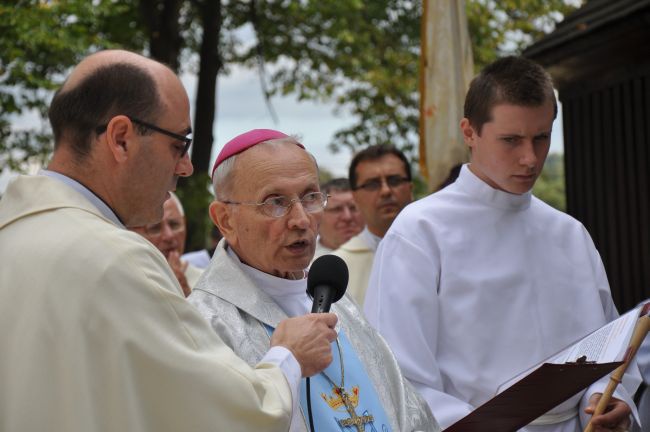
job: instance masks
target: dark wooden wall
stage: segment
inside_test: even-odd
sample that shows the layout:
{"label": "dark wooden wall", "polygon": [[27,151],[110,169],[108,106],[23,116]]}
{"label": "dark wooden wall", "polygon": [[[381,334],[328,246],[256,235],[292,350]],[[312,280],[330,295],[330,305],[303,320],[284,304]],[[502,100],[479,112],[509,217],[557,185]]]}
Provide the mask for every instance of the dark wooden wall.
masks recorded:
{"label": "dark wooden wall", "polygon": [[588,85],[583,82],[566,86],[560,93],[563,109],[567,211],[586,226],[600,252],[607,271],[614,299],[621,312],[650,297],[650,68],[646,67],[617,75],[617,79],[597,80]]}

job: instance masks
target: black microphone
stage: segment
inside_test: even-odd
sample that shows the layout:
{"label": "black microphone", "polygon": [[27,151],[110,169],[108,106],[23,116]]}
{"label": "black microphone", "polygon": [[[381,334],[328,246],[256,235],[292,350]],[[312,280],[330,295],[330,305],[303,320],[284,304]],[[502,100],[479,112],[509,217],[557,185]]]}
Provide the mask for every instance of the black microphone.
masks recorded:
{"label": "black microphone", "polygon": [[349,275],[347,266],[342,258],[334,255],[323,255],[315,260],[309,268],[307,294],[314,299],[311,313],[320,313],[329,312],[331,305],[340,299],[346,291]]}

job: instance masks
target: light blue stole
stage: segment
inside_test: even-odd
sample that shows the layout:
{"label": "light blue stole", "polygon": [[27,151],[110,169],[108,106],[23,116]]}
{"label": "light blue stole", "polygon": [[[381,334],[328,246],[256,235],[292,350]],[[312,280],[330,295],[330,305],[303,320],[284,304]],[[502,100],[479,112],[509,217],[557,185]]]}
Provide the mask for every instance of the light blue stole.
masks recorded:
{"label": "light blue stole", "polygon": [[[324,371],[310,378],[311,408],[314,427],[315,432],[331,431],[352,432],[390,432],[391,428],[388,419],[372,383],[356,353],[342,330],[338,333],[338,339],[342,354],[343,362],[343,370],[340,364],[339,347],[336,342],[332,342],[332,349],[333,361]],[[300,403],[308,428],[309,424],[306,383],[306,379],[302,379],[300,389]],[[337,388],[332,383],[338,387],[341,383],[341,373],[342,369],[344,374],[344,389],[346,396],[347,404]],[[272,334],[273,329],[267,326],[268,331]]]}

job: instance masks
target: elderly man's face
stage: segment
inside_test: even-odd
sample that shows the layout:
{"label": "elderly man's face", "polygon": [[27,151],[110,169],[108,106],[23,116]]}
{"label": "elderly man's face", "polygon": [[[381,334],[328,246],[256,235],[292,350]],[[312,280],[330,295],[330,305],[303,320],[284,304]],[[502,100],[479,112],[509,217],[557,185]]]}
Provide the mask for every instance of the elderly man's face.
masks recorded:
{"label": "elderly man's face", "polygon": [[[314,254],[317,233],[323,212],[307,213],[301,204],[296,202],[291,207],[286,215],[276,218],[263,214],[256,205],[225,205],[226,216],[224,234],[228,242],[243,262],[262,271],[279,277],[290,278],[302,275],[302,271],[307,268]],[[291,143],[282,143],[277,145],[260,145],[252,148],[238,156],[232,181],[233,186],[228,200],[239,202],[262,202],[272,197],[285,196],[291,199],[299,199],[309,193],[319,191],[318,173],[314,162],[306,151]]]}
{"label": "elderly man's face", "polygon": [[171,252],[176,251],[179,256],[183,254],[186,236],[185,218],[181,214],[180,210],[173,199],[169,198],[163,205],[163,218],[161,222],[141,227],[132,228],[147,239],[168,258]]}
{"label": "elderly man's face", "polygon": [[325,246],[331,249],[336,249],[360,232],[364,226],[363,217],[354,199],[351,191],[338,191],[334,190],[329,193],[330,196],[324,214],[322,223],[320,229],[320,242]]}

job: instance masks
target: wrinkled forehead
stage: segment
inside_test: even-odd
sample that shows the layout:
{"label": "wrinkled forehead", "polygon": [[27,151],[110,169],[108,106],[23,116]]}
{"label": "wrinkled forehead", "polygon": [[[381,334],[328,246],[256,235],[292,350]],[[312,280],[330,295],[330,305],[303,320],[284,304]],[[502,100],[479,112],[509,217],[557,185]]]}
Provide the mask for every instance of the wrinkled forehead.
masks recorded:
{"label": "wrinkled forehead", "polygon": [[239,155],[238,161],[243,167],[247,164],[254,165],[263,165],[276,166],[281,165],[295,166],[299,164],[307,163],[313,166],[314,170],[317,170],[317,165],[313,156],[291,137],[287,139],[281,139],[266,141],[248,149]]}
{"label": "wrinkled forehead", "polygon": [[258,189],[271,187],[276,184],[291,185],[295,187],[318,185],[318,169],[314,157],[303,148],[296,146],[294,142],[285,140],[275,140],[260,144],[247,150],[239,155],[236,161],[235,168],[236,181],[234,183],[234,191],[240,188],[247,189],[254,188]]}

